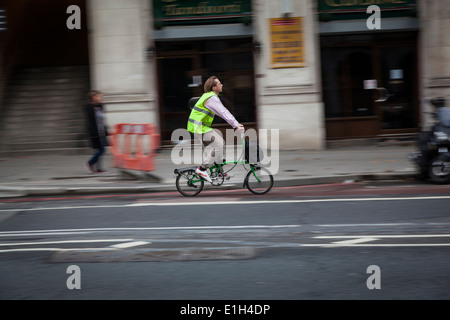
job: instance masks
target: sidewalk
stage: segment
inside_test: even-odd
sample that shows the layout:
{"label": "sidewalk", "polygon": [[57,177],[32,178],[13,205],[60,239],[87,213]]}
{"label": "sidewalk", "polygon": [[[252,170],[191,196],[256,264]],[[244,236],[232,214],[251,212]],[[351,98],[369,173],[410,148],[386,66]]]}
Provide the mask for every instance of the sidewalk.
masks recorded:
{"label": "sidewalk", "polygon": [[[156,158],[156,170],[147,175],[142,172],[124,171],[110,167],[112,157],[109,153],[103,157],[104,166],[108,173],[95,174],[89,173],[84,164],[88,159],[90,155],[74,155],[70,156],[54,155],[41,155],[4,158],[0,158],[0,198],[27,196],[78,195],[109,193],[131,193],[176,191],[174,169],[189,166],[185,165],[175,166],[171,159],[171,150],[166,149],[161,151]],[[289,186],[336,183],[347,181],[382,179],[390,180],[411,178],[417,171],[416,167],[408,160],[408,155],[415,150],[414,146],[383,145],[379,146],[368,146],[346,147],[317,151],[280,151],[279,158],[280,163],[278,172],[274,174],[275,186]],[[242,188],[245,170],[240,165],[233,170],[234,177],[224,183],[220,188]]]}

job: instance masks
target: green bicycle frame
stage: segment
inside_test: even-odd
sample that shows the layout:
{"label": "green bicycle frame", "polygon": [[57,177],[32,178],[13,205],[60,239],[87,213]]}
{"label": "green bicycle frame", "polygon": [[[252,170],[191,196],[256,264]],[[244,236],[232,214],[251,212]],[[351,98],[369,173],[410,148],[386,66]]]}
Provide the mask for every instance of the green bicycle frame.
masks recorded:
{"label": "green bicycle frame", "polygon": [[[215,164],[209,168],[211,176],[214,172],[220,172],[223,166],[228,165],[235,165],[239,164],[246,165],[250,165],[251,170],[254,176],[257,180],[258,182],[262,182],[261,181],[256,174],[255,169],[255,165],[249,163],[249,162],[245,160],[243,161],[226,161],[220,164]],[[241,140],[243,147],[243,153],[245,153],[245,135],[241,133]],[[194,178],[189,182],[194,183],[199,182],[203,179],[196,180],[193,180]]]}

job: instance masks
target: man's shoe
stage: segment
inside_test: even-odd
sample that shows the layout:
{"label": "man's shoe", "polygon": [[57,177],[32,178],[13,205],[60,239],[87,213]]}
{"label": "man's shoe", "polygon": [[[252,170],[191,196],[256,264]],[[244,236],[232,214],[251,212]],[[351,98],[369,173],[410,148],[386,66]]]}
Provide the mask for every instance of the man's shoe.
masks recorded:
{"label": "man's shoe", "polygon": [[96,171],[93,167],[89,162],[88,160],[85,164],[85,165],[91,173],[97,172]]}
{"label": "man's shoe", "polygon": [[208,172],[205,170],[201,170],[200,167],[196,169],[195,173],[199,175],[202,178],[207,181],[211,183],[212,181],[210,177],[209,176]]}

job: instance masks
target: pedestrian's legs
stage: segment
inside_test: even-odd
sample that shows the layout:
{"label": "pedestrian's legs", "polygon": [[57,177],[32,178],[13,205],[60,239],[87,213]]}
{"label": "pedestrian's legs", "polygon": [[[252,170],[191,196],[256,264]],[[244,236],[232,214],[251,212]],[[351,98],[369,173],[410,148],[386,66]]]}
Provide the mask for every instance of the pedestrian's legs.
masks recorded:
{"label": "pedestrian's legs", "polygon": [[210,144],[205,147],[206,155],[203,161],[202,166],[204,168],[208,168],[212,166],[215,162],[219,164],[223,162],[223,155],[224,141],[220,132],[216,130],[211,130],[203,135],[203,141]]}
{"label": "pedestrian's legs", "polygon": [[101,146],[98,150],[91,158],[88,162],[91,166],[93,166],[98,163],[97,167],[99,168],[97,169],[101,169],[100,166],[100,157],[104,154],[105,150],[105,147],[103,146]]}

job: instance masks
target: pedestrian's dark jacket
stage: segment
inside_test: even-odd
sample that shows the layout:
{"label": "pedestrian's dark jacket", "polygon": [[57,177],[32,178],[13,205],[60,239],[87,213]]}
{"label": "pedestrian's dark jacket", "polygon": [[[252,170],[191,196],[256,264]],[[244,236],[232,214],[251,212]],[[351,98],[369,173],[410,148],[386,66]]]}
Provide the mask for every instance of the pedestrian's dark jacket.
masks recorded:
{"label": "pedestrian's dark jacket", "polygon": [[107,139],[108,133],[103,117],[103,105],[96,105],[89,103],[86,107],[87,116],[88,122],[88,131],[92,146],[95,149],[99,149],[103,146],[107,146],[108,144]]}

